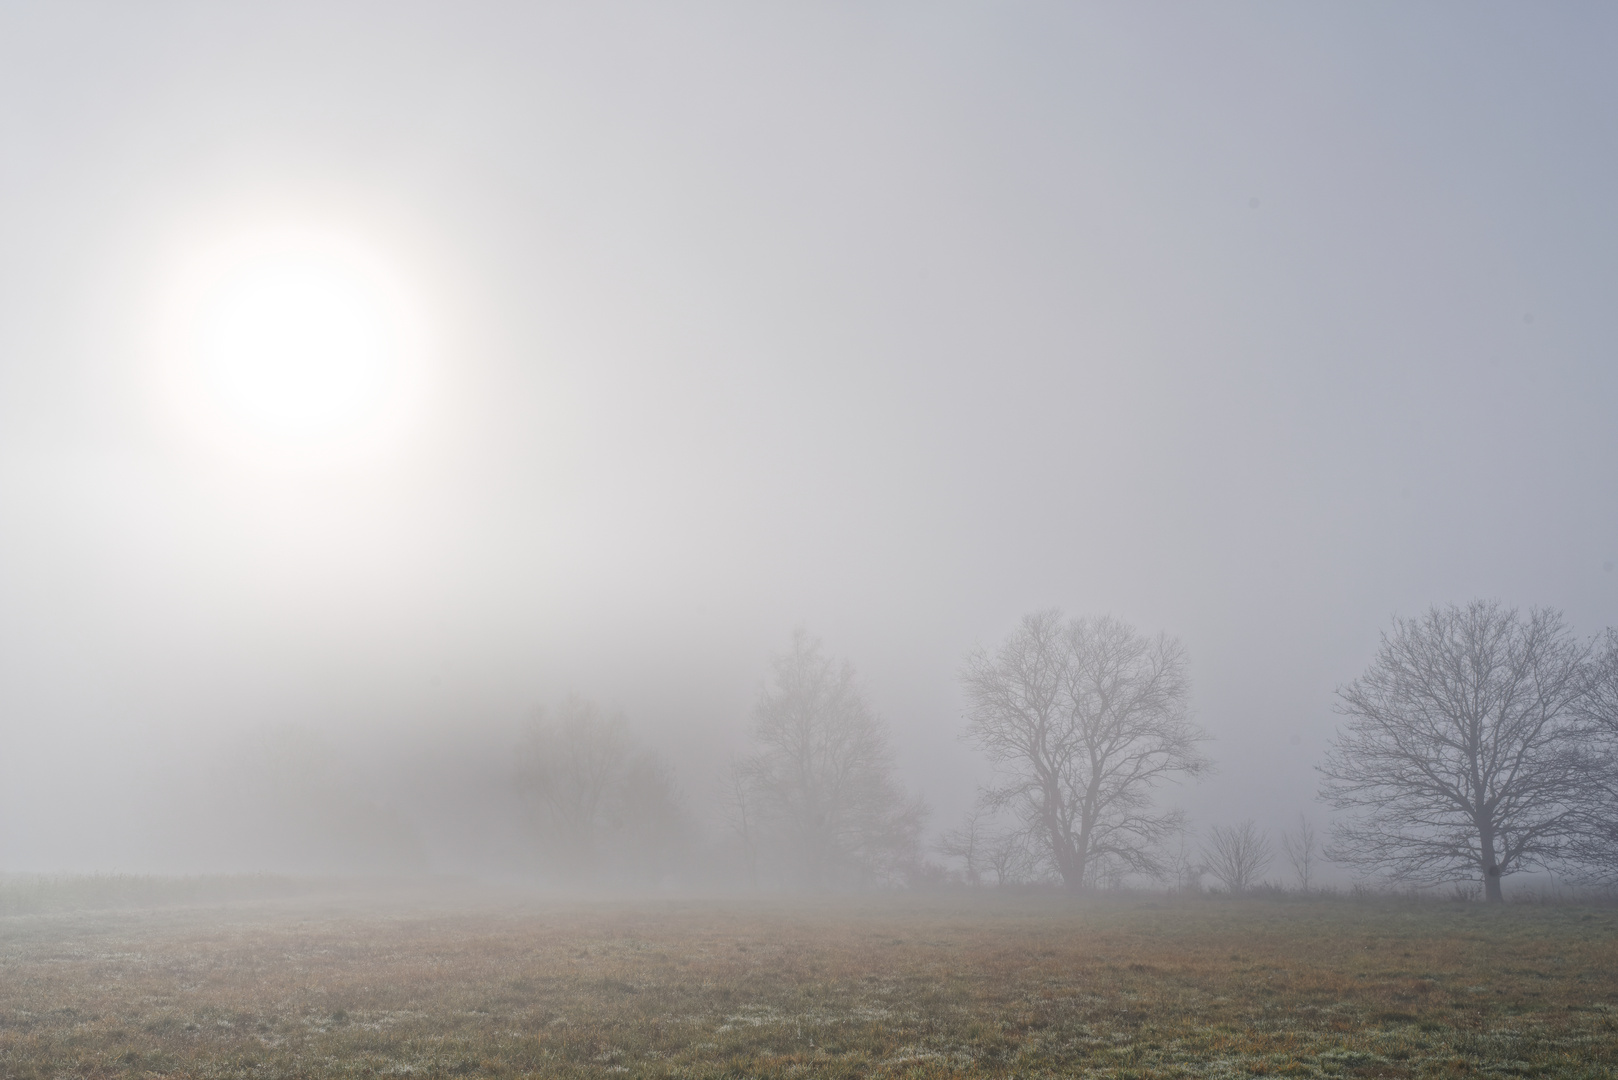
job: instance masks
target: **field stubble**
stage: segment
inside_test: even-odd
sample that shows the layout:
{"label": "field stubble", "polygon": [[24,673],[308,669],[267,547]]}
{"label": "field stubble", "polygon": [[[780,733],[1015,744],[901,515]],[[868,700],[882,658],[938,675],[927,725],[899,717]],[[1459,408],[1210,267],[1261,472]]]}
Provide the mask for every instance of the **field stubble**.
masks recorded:
{"label": "field stubble", "polygon": [[1604,1077],[1618,1074],[1618,909],[1421,903],[1180,899],[1075,902],[1055,896],[962,895],[795,901],[655,901],[544,905],[294,901],[218,908],[0,918],[0,1076],[106,1076],[805,1076],[1511,1076]]}

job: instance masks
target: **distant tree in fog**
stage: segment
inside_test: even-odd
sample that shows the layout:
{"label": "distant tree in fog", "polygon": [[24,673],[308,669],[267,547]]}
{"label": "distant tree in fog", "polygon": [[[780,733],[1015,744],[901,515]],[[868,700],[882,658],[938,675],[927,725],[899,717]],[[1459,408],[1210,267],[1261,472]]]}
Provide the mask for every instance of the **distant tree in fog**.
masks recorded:
{"label": "distant tree in fog", "polygon": [[721,783],[719,802],[721,814],[740,845],[742,858],[750,887],[757,889],[759,884],[759,849],[761,824],[747,764],[743,761],[734,763]]}
{"label": "distant tree in fog", "polygon": [[1202,891],[1202,877],[1207,873],[1207,869],[1190,846],[1183,831],[1175,850],[1168,856],[1166,871],[1164,876],[1173,890],[1184,893],[1196,893]]}
{"label": "distant tree in fog", "polygon": [[1206,736],[1187,718],[1185,658],[1179,643],[1163,636],[1147,637],[1111,617],[1064,620],[1058,611],[1046,611],[1026,616],[1017,630],[992,654],[980,648],[970,656],[961,674],[970,719],[966,737],[981,747],[1001,771],[1004,781],[985,792],[989,807],[1011,810],[1023,824],[1027,849],[1054,869],[1069,889],[1080,889],[1121,872],[1162,874],[1161,845],[1180,831],[1182,814],[1153,807],[1153,789],[1163,781],[1202,774],[1211,764],[1198,748]]}
{"label": "distant tree in fog", "polygon": [[1536,608],[1524,616],[1495,602],[1478,601],[1465,606],[1435,607],[1419,618],[1396,619],[1367,672],[1338,692],[1340,713],[1348,718],[1321,767],[1323,799],[1358,816],[1334,828],[1328,855],[1337,861],[1399,881],[1423,884],[1482,880],[1487,901],[1502,900],[1501,878],[1526,866],[1557,861],[1573,853],[1591,772],[1581,715],[1587,689],[1589,649],[1571,638],[1558,612]]}
{"label": "distant tree in fog", "polygon": [[852,666],[825,657],[818,642],[799,629],[793,636],[791,650],[773,660],[771,677],[755,705],[752,732],[758,751],[736,763],[732,777],[732,824],[742,822],[749,835],[744,839],[793,883],[811,887],[864,882],[897,876],[916,863],[926,808],[919,800],[908,798],[895,777],[894,758],[884,727],[861,696]]}
{"label": "distant tree in fog", "polygon": [[563,702],[553,720],[542,713],[530,727],[517,751],[518,786],[533,805],[542,851],[552,869],[572,875],[618,874],[641,877],[667,868],[687,821],[671,773],[658,756],[637,746],[622,716],[605,714],[594,702],[572,695]]}
{"label": "distant tree in fog", "polygon": [[257,868],[328,873],[416,873],[427,868],[426,852],[418,828],[394,806],[373,797],[387,786],[358,766],[362,755],[344,753],[318,732],[295,725],[282,725],[259,732],[236,763],[218,778],[225,788],[216,807],[203,816],[194,831],[210,838],[202,843],[214,849],[215,857],[249,859]]}
{"label": "distant tree in fog", "polygon": [[966,817],[961,825],[942,834],[935,843],[935,850],[946,858],[960,860],[966,883],[974,887],[981,884],[987,845],[991,838],[983,820],[981,809],[974,808]]}
{"label": "distant tree in fog", "polygon": [[993,831],[984,837],[981,855],[982,864],[994,875],[996,885],[1003,886],[1027,881],[1037,871],[1039,861],[1030,849],[1028,831],[1024,828]]}
{"label": "distant tree in fog", "polygon": [[1202,847],[1203,867],[1233,893],[1245,893],[1257,885],[1273,860],[1273,850],[1267,836],[1250,819],[1233,826],[1214,826],[1209,829],[1208,837]]}
{"label": "distant tree in fog", "polygon": [[1287,863],[1293,871],[1300,889],[1306,893],[1310,890],[1320,859],[1320,850],[1315,828],[1301,812],[1296,827],[1283,833],[1281,839],[1282,851]]}
{"label": "distant tree in fog", "polygon": [[962,864],[967,884],[982,885],[991,876],[995,885],[1002,886],[1026,881],[1036,869],[1036,860],[1029,849],[1027,829],[1018,823],[1009,828],[996,822],[981,802],[967,814],[961,825],[942,834],[936,843],[935,850],[946,857],[958,860]]}

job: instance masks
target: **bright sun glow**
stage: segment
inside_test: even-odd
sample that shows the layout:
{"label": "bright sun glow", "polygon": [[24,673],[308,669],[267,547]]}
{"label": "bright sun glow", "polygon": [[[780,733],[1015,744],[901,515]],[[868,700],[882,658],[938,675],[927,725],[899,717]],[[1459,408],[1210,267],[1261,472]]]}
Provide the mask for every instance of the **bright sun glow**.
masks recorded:
{"label": "bright sun glow", "polygon": [[352,450],[366,450],[399,428],[420,397],[425,346],[419,301],[411,294],[397,268],[365,246],[335,231],[288,227],[250,231],[192,254],[170,288],[163,332],[171,395],[194,424],[255,454],[285,460],[328,460]]}

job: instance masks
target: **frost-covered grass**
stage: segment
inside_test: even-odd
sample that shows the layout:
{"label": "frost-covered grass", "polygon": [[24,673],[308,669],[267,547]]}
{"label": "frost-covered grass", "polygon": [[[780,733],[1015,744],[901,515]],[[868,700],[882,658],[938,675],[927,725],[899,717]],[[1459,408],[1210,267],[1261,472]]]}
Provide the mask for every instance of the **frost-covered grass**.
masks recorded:
{"label": "frost-covered grass", "polygon": [[207,910],[25,916],[0,919],[0,1076],[810,1076],[1610,1076],[1618,1074],[1618,909],[1351,901],[1103,900],[1079,904],[1054,896],[965,895],[806,902],[679,901],[544,906],[306,903]]}

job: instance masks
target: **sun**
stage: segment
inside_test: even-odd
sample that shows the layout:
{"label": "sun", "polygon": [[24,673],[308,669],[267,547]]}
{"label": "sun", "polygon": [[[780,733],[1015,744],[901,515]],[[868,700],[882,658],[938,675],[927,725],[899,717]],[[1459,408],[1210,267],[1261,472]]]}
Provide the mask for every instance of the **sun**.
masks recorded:
{"label": "sun", "polygon": [[394,374],[398,329],[390,320],[385,299],[361,268],[323,252],[296,249],[264,252],[247,259],[216,284],[198,313],[193,340],[197,373],[219,404],[244,423],[271,437],[299,440],[328,437],[364,419],[386,400]]}
{"label": "sun", "polygon": [[398,264],[374,245],[336,229],[297,224],[244,230],[192,252],[172,279],[164,305],[162,334],[169,395],[193,427],[255,455],[286,461],[331,460],[374,445],[397,431],[419,403],[424,375],[425,332],[421,303]]}

